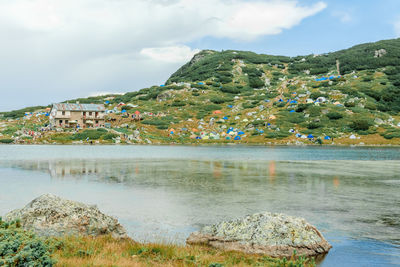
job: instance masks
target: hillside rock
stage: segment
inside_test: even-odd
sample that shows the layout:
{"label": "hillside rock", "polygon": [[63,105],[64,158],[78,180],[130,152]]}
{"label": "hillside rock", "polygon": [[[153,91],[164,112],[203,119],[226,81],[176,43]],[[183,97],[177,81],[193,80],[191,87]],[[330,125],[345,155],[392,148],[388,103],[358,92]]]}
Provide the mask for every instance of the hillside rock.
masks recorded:
{"label": "hillside rock", "polygon": [[116,238],[127,238],[126,230],[124,229],[115,218],[106,215],[99,211],[97,207],[84,204],[79,202],[63,199],[57,196],[50,194],[45,194],[33,200],[23,208],[14,210],[5,215],[5,220],[10,221],[20,219],[22,227],[29,230],[32,230],[41,236],[85,235],[90,235],[95,236],[109,234]]}
{"label": "hillside rock", "polygon": [[266,212],[247,216],[244,218],[220,223],[210,226],[206,226],[199,232],[192,233],[188,238],[186,242],[191,245],[204,245],[226,250],[231,250],[254,254],[264,254],[273,257],[291,257],[295,249],[297,255],[314,256],[321,254],[327,253],[332,246],[327,242],[318,230],[303,219],[289,216],[282,214],[275,214]]}

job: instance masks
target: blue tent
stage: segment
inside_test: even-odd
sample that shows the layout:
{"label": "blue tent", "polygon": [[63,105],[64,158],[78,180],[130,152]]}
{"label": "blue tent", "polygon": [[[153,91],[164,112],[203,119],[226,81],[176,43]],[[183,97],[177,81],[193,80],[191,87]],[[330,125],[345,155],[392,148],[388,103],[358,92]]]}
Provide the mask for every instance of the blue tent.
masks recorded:
{"label": "blue tent", "polygon": [[126,111],[124,108],[121,112],[121,113],[125,113]]}
{"label": "blue tent", "polygon": [[307,137],[307,138],[312,139],[315,137],[311,134],[310,133]]}
{"label": "blue tent", "polygon": [[226,136],[226,140],[230,140],[232,139],[228,136],[227,138]]}
{"label": "blue tent", "polygon": [[298,133],[297,132],[296,137],[300,138],[302,135]]}
{"label": "blue tent", "polygon": [[45,116],[49,116],[51,114],[47,113],[46,112]]}
{"label": "blue tent", "polygon": [[267,122],[267,126],[270,126],[272,124],[268,123]]}
{"label": "blue tent", "polygon": [[264,130],[258,130],[259,133],[264,133]]}
{"label": "blue tent", "polygon": [[290,110],[290,113],[294,113],[296,111],[294,110]]}
{"label": "blue tent", "polygon": [[196,139],[203,139],[199,136],[197,136]]}
{"label": "blue tent", "polygon": [[283,100],[281,99],[279,99],[279,102],[283,102]]}
{"label": "blue tent", "polygon": [[105,104],[109,104],[111,102],[107,100],[106,102],[105,100]]}
{"label": "blue tent", "polygon": [[171,136],[173,133],[174,135],[174,131],[170,131]]}
{"label": "blue tent", "polygon": [[224,120],[228,120],[228,117],[224,116],[226,117],[223,117]]}
{"label": "blue tent", "polygon": [[204,85],[204,83],[202,82],[198,82],[198,85]]}
{"label": "blue tent", "polygon": [[330,140],[332,138],[329,136],[325,136],[324,140],[325,139],[326,140]]}
{"label": "blue tent", "polygon": [[165,85],[160,85],[160,87],[165,87]]}
{"label": "blue tent", "polygon": [[242,131],[239,131],[238,134],[239,135],[241,135],[246,134]]}
{"label": "blue tent", "polygon": [[239,136],[237,136],[233,139],[236,140],[241,140],[241,137]]}
{"label": "blue tent", "polygon": [[289,103],[296,104],[298,102],[295,100],[293,100]]}
{"label": "blue tent", "polygon": [[229,108],[233,108],[233,105],[228,105]]}

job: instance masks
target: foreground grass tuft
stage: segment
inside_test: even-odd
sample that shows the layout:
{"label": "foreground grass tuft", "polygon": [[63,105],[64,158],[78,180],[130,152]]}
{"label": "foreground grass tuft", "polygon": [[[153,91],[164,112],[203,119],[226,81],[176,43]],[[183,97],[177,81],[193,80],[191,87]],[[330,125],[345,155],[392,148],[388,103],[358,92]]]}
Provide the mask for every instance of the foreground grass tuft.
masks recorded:
{"label": "foreground grass tuft", "polygon": [[184,246],[165,244],[146,244],[138,243],[130,239],[122,240],[116,240],[109,236],[97,237],[81,237],[71,236],[69,237],[59,238],[52,240],[57,244],[61,244],[54,251],[52,256],[57,262],[57,266],[208,266],[212,267],[233,266],[315,266],[315,261],[303,258],[298,258],[297,260],[275,259],[259,255],[249,255],[237,252],[227,252],[221,251],[211,248],[195,246]]}

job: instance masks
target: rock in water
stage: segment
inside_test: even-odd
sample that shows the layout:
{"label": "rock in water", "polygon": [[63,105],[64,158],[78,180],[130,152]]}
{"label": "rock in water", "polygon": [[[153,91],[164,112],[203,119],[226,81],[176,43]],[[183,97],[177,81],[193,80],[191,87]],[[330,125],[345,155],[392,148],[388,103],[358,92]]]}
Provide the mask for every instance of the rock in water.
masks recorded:
{"label": "rock in water", "polygon": [[225,250],[231,250],[254,254],[264,254],[273,257],[291,257],[296,249],[296,255],[314,256],[327,253],[332,246],[328,243],[317,229],[302,218],[287,216],[283,214],[263,213],[258,213],[244,218],[220,223],[210,226],[206,226],[199,232],[192,233],[188,238],[186,243],[192,245],[205,245]]}
{"label": "rock in water", "polygon": [[21,225],[26,229],[31,230],[42,236],[84,235],[91,235],[95,236],[109,234],[116,238],[127,238],[126,230],[119,224],[117,219],[106,215],[99,211],[97,207],[84,204],[79,202],[63,199],[57,196],[50,194],[45,194],[33,200],[23,208],[12,211],[5,215],[5,220],[10,221],[18,219],[21,221]]}

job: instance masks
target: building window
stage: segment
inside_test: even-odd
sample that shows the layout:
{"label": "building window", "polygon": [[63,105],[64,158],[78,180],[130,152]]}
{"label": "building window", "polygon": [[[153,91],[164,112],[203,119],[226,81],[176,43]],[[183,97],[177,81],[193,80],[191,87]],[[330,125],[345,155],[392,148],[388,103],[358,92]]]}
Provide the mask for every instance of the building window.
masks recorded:
{"label": "building window", "polygon": [[98,117],[98,112],[96,112],[95,115],[95,117]]}
{"label": "building window", "polygon": [[62,111],[62,115],[65,115],[65,111]]}
{"label": "building window", "polygon": [[69,121],[67,120],[65,120],[65,122],[67,125]]}
{"label": "building window", "polygon": [[61,120],[59,120],[59,124],[61,125],[63,121]]}
{"label": "building window", "polygon": [[83,112],[83,116],[86,116],[86,112]]}
{"label": "building window", "polygon": [[98,124],[99,122],[100,121],[96,120],[95,123]]}
{"label": "building window", "polygon": [[89,116],[92,116],[92,112],[89,112]]}

